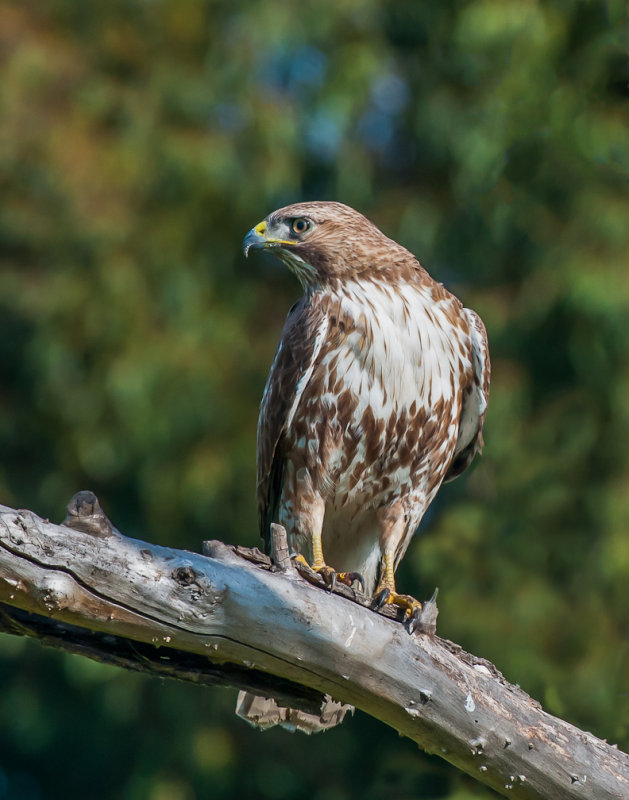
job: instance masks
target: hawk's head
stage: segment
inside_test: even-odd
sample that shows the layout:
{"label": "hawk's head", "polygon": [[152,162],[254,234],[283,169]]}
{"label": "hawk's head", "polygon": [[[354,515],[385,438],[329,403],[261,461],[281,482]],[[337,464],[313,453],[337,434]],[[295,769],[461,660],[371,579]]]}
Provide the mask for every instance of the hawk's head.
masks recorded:
{"label": "hawk's head", "polygon": [[346,279],[378,271],[386,261],[389,265],[399,259],[414,259],[409,252],[388,238],[372,223],[359,213],[346,205],[335,202],[308,202],[294,204],[275,211],[248,232],[243,243],[245,255],[253,248],[271,250],[295,273],[304,286],[320,285],[332,279]]}

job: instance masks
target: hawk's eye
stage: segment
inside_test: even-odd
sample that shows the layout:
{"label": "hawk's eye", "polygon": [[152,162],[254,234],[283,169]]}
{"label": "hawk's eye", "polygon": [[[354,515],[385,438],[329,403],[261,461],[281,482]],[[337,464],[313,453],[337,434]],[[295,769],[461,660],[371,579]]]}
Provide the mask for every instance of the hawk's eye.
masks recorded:
{"label": "hawk's eye", "polygon": [[310,227],[310,223],[307,219],[303,218],[297,218],[292,221],[291,227],[292,231],[296,234],[302,234],[306,232]]}

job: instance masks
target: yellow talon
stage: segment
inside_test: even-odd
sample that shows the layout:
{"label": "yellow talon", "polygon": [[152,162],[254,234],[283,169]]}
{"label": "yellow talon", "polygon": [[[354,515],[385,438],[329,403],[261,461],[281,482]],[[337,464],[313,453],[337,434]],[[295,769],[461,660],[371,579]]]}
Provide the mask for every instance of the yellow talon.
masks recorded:
{"label": "yellow talon", "polygon": [[397,592],[391,591],[387,586],[377,592],[375,596],[378,598],[378,607],[389,604],[394,605],[405,610],[405,619],[414,615],[422,610],[422,603],[409,595],[398,594]]}
{"label": "yellow talon", "polygon": [[409,620],[409,632],[413,632],[418,623],[423,608],[422,603],[411,596],[397,593],[395,586],[394,571],[394,554],[386,552],[383,558],[383,573],[377,589],[374,595],[375,607],[379,609],[386,605],[394,605],[404,610],[404,621]]}
{"label": "yellow talon", "polygon": [[298,553],[299,554],[295,554],[291,557],[296,564],[300,564],[309,568],[312,569],[311,565],[309,564],[303,555]]}
{"label": "yellow talon", "polygon": [[333,589],[336,583],[337,574],[334,569],[325,564],[321,558],[317,563],[316,557],[313,561],[313,564],[309,564],[305,557],[301,554],[295,554],[293,557],[293,561],[299,566],[305,566],[307,570],[319,574],[324,580],[327,586],[331,589]]}
{"label": "yellow talon", "polygon": [[363,595],[366,591],[366,585],[363,577],[360,573],[356,572],[338,572],[337,575],[337,580],[351,588],[354,582],[360,583]]}
{"label": "yellow talon", "polygon": [[305,566],[310,571],[312,571],[322,576],[327,586],[333,591],[336,584],[337,580],[346,585],[352,587],[354,582],[360,583],[363,593],[365,592],[365,583],[362,575],[356,572],[337,572],[325,563],[323,556],[321,540],[321,536],[313,534],[312,541],[313,560],[311,565],[302,554],[294,554],[293,559],[297,565]]}

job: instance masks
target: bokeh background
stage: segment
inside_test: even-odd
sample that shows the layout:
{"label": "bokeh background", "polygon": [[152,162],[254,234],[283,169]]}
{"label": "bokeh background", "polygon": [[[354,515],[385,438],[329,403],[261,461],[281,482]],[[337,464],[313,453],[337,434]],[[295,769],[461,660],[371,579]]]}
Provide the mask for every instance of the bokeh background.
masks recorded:
{"label": "bokeh background", "polygon": [[[315,2],[176,0],[0,0],[0,501],[59,521],[73,492],[92,488],[116,525],[129,535],[193,550],[206,538],[257,544],[254,475],[256,410],[284,317],[300,290],[295,280],[273,260],[242,258],[243,234],[275,207],[302,199],[336,199],[355,206],[408,248],[487,322],[494,370],[484,454],[472,471],[441,491],[400,571],[400,586],[423,598],[440,586],[440,634],[487,658],[544,704],[545,709],[626,748],[629,744],[629,138],[626,8],[622,0],[543,3],[539,0],[319,0]],[[146,679],[4,635],[0,640],[0,797],[12,800],[192,800],[234,798],[341,800],[348,798],[488,798],[494,794],[360,712],[337,730],[309,739],[279,731],[258,733],[233,716],[235,692]]]}

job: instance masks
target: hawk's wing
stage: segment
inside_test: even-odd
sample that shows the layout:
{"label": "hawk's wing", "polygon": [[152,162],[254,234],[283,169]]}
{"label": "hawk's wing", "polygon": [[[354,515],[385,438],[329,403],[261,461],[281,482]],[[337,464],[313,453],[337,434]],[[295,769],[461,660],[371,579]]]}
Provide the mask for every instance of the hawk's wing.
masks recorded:
{"label": "hawk's wing", "polygon": [[473,382],[471,388],[463,395],[459,434],[452,461],[443,482],[450,481],[459,476],[471,463],[476,453],[482,450],[483,443],[482,430],[486,412],[489,393],[490,375],[490,361],[487,334],[480,316],[470,309],[464,308],[463,312],[467,317],[469,323],[472,352]]}
{"label": "hawk's wing", "polygon": [[268,544],[270,524],[274,521],[281,495],[283,481],[284,459],[281,450],[281,441],[294,416],[305,387],[309,381],[328,326],[328,321],[323,309],[303,297],[289,311],[282,333],[276,355],[267,380],[262,400],[257,433],[257,490],[260,533],[264,541]]}

